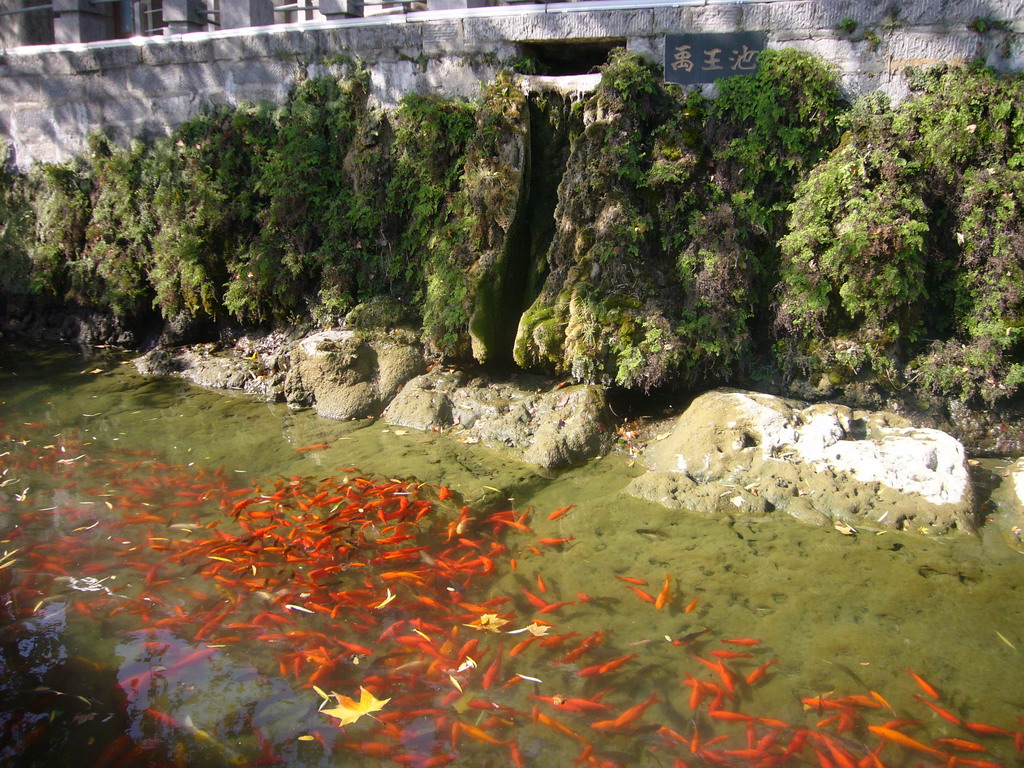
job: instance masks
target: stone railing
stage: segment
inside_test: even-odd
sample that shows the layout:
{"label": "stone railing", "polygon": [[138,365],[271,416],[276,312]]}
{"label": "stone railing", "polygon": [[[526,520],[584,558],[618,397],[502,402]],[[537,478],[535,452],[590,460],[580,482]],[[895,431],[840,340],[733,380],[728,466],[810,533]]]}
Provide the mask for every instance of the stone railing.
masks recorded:
{"label": "stone railing", "polygon": [[[685,33],[763,31],[768,48],[795,47],[834,63],[850,96],[880,89],[897,102],[907,94],[906,68],[981,60],[1002,71],[1024,70],[1024,0],[905,0],[895,9],[870,0],[600,0],[466,7],[484,0],[427,0],[427,11],[396,0],[358,0],[363,17],[345,0],[272,0],[237,0],[220,0],[220,27],[188,32],[203,20],[188,14],[190,0],[162,0],[161,35],[7,48],[0,56],[0,140],[9,145],[13,162],[23,170],[36,161],[60,161],[85,150],[87,134],[101,129],[118,141],[161,134],[210,106],[264,100],[280,104],[297,78],[329,71],[330,62],[360,60],[370,69],[372,101],[381,106],[393,105],[410,91],[471,98],[509,62],[532,59],[542,75],[581,75],[595,70],[613,46],[623,46],[659,65],[665,60],[667,37]],[[89,37],[92,20],[83,8],[93,0],[44,0],[48,4],[78,7],[53,21],[69,25],[71,36]],[[303,18],[280,24],[280,8],[304,4]],[[318,18],[308,18],[316,1]]]}
{"label": "stone railing", "polygon": [[0,40],[4,48],[55,43],[85,43],[139,36],[172,35],[220,29],[238,29],[308,21],[326,21],[384,13],[465,8],[504,5],[506,0],[222,0],[77,0],[10,0],[17,7],[6,8],[0,2]]}

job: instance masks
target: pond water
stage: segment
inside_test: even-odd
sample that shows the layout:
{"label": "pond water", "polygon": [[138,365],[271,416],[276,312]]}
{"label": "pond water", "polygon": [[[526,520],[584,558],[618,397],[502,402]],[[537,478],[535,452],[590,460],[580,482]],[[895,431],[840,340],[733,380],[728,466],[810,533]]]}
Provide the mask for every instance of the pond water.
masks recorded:
{"label": "pond water", "polygon": [[1011,504],[997,493],[990,523],[976,536],[897,533],[845,535],[780,518],[767,522],[712,520],[634,500],[619,493],[638,469],[619,453],[561,473],[546,473],[444,435],[397,429],[378,421],[331,422],[304,411],[166,380],[142,379],[121,352],[5,344],[0,355],[0,766],[171,766],[282,765],[531,766],[826,765],[1018,765],[1024,740],[1024,555],[1008,545],[997,524]]}

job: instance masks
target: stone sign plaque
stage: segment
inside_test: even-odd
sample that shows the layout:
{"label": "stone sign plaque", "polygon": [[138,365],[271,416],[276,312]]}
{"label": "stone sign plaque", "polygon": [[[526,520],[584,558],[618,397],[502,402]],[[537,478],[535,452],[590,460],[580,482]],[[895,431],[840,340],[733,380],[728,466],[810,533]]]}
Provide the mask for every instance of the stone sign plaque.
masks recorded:
{"label": "stone sign plaque", "polygon": [[686,84],[710,83],[719,78],[756,73],[758,53],[767,47],[767,34],[763,30],[754,32],[712,33],[667,35],[665,41],[664,78],[667,83]]}

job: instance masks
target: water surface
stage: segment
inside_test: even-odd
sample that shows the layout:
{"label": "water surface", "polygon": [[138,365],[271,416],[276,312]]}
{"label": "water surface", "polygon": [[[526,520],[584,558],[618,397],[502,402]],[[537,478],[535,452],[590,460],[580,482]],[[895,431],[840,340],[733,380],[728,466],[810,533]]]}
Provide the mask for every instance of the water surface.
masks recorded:
{"label": "water surface", "polygon": [[[919,723],[892,726],[933,750],[955,752],[943,738],[972,740],[988,750],[963,756],[1014,765],[1014,735],[1024,708],[1024,559],[992,524],[976,536],[933,537],[909,533],[844,535],[781,518],[767,522],[712,520],[625,497],[619,492],[640,469],[618,453],[569,471],[548,474],[451,437],[389,427],[381,421],[331,422],[304,411],[166,380],[142,379],[120,352],[6,345],[0,348],[0,540],[0,585],[8,594],[0,645],[0,765],[53,765],[71,759],[82,765],[381,765],[566,765],[579,756],[595,765],[750,764],[819,764],[811,747],[784,754],[802,728],[830,764],[843,765],[825,738],[858,760],[888,741],[870,728],[905,718]],[[362,593],[362,607],[323,613],[307,590],[283,596],[288,584],[271,551],[247,575],[236,551],[184,553],[189,543],[243,536],[247,512],[231,517],[233,504],[292,488],[283,522],[322,534],[298,501],[346,493],[357,477],[388,488],[385,518],[362,520],[367,552],[383,553],[389,524],[424,552],[372,565],[343,587]],[[315,688],[357,698],[362,681],[392,703],[341,728]],[[877,756],[886,765],[949,762],[925,751],[889,743]],[[490,632],[455,602],[491,602],[510,623]],[[712,701],[724,679],[696,657],[727,666],[738,679],[723,700]],[[402,493],[424,505],[422,521],[399,521]],[[1010,733],[981,735],[924,704],[926,700],[960,721],[994,725]],[[435,557],[467,563],[465,573],[439,580]],[[588,699],[609,709],[585,714],[568,708],[561,698]],[[365,655],[315,640],[313,632],[366,647]],[[656,597],[669,575],[668,603],[658,610],[631,587]],[[483,675],[499,655],[505,659],[496,683],[484,688]],[[568,661],[570,650],[600,631],[600,642]],[[784,722],[725,721],[714,710]],[[607,725],[641,702],[651,703],[631,721]],[[228,583],[251,575],[279,592]],[[508,652],[530,636],[528,626],[543,634],[511,658]],[[778,661],[750,685],[743,678],[776,657]],[[694,680],[707,683],[701,702],[691,708]],[[431,578],[429,589],[402,575],[403,569]],[[909,668],[937,690],[935,699],[913,679]],[[379,639],[390,622],[404,622],[391,636]],[[604,672],[579,673],[627,657]],[[727,644],[738,637],[761,641],[755,645]],[[752,654],[723,660],[711,652]],[[843,705],[806,704],[814,696]],[[253,546],[274,545],[266,533]],[[538,605],[569,603],[544,613]],[[545,635],[567,639],[541,646]],[[395,651],[394,636],[411,638]],[[550,513],[575,505],[553,521]]]}

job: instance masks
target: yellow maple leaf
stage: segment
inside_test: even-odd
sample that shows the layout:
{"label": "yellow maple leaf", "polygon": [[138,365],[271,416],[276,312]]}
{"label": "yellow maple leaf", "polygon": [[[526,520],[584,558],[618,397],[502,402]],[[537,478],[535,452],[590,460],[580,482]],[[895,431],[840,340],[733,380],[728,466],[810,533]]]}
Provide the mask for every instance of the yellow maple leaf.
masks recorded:
{"label": "yellow maple leaf", "polygon": [[351,698],[332,692],[332,694],[338,702],[338,706],[320,710],[325,714],[338,719],[341,727],[355,722],[363,716],[373,712],[380,711],[389,702],[390,698],[382,700],[378,699],[364,687],[360,687],[360,698],[358,702]]}

